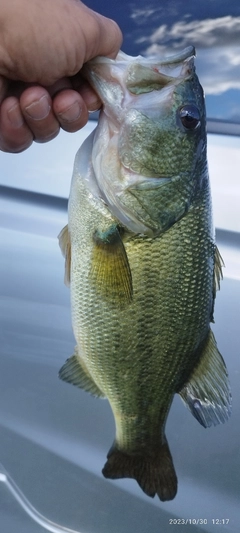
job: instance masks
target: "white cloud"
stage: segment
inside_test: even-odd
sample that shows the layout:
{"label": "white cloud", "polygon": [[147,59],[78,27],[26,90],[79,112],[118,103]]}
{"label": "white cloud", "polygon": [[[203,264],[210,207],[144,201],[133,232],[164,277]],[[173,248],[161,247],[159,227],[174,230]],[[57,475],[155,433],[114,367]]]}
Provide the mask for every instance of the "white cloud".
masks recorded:
{"label": "white cloud", "polygon": [[219,94],[231,89],[236,89],[240,90],[240,77],[239,72],[240,50],[240,46],[225,48],[200,49],[198,54],[197,69],[201,82],[204,87],[206,94]]}
{"label": "white cloud", "polygon": [[183,20],[178,21],[169,28],[165,25],[163,25],[153,32],[149,39],[151,43],[155,43],[160,39],[180,41],[185,44],[191,40],[196,46],[205,47],[217,46],[221,43],[227,45],[233,44],[239,41],[240,29],[240,17],[234,17],[228,16],[213,19],[195,20],[191,21]]}
{"label": "white cloud", "polygon": [[131,18],[140,24],[142,20],[152,16],[155,12],[155,8],[150,6],[149,6],[145,8],[134,8],[131,15]]}

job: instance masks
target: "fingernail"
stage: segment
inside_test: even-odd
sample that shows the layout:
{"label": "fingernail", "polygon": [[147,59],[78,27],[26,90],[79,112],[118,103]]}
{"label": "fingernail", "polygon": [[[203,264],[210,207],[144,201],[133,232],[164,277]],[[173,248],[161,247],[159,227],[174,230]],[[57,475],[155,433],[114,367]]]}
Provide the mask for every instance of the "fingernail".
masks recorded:
{"label": "fingernail", "polygon": [[99,111],[100,111],[101,107],[97,107],[96,109],[90,110],[88,108],[88,111],[90,114],[95,113]]}
{"label": "fingernail", "polygon": [[24,124],[24,120],[23,118],[18,104],[16,104],[11,108],[7,112],[9,120],[11,124],[14,128],[19,128]]}
{"label": "fingernail", "polygon": [[60,130],[60,127],[53,132],[52,133],[41,138],[36,138],[33,140],[37,143],[46,143],[55,138],[58,134]]}
{"label": "fingernail", "polygon": [[49,103],[48,97],[44,94],[39,100],[34,102],[25,108],[25,111],[30,118],[34,120],[42,120],[47,117],[50,111],[51,107]]}
{"label": "fingernail", "polygon": [[91,98],[93,99],[88,99],[87,104],[88,112],[91,113],[95,112],[100,110],[102,106],[102,102],[100,102],[98,98],[98,100]]}
{"label": "fingernail", "polygon": [[82,110],[78,102],[76,102],[69,107],[63,112],[62,113],[58,113],[58,115],[61,121],[69,123],[76,121],[80,116]]}

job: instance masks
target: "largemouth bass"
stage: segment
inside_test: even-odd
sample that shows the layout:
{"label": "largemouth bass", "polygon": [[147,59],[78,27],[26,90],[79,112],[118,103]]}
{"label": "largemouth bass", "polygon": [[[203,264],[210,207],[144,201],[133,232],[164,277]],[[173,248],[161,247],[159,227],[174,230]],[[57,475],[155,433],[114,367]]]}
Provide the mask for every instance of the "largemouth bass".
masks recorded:
{"label": "largemouth bass", "polygon": [[177,491],[177,479],[165,432],[166,421],[175,393],[179,394],[196,419],[205,427],[226,421],[230,414],[231,398],[226,367],[210,327],[213,316],[215,296],[222,274],[222,261],[214,240],[211,211],[211,201],[207,165],[205,111],[203,92],[195,71],[193,46],[174,56],[163,60],[158,57],[130,57],[121,52],[115,60],[99,57],[85,65],[85,75],[104,103],[97,128],[85,141],[76,156],[69,202],[69,222],[59,236],[60,246],[65,257],[65,281],[71,288],[72,320],[77,345],[74,354],[60,369],[60,378],[110,402],[116,425],[116,436],[102,473],[107,478],[135,478],[144,492],[151,497],[158,495],[162,501],[173,499]]}

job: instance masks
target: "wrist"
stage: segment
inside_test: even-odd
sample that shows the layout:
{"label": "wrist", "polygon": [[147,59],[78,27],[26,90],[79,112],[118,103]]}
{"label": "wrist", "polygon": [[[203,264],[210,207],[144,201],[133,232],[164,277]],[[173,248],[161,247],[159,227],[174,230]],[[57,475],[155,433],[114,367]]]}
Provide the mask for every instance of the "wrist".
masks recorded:
{"label": "wrist", "polygon": [[24,28],[21,32],[22,19],[23,19],[22,15],[28,8],[23,5],[28,3],[23,0],[11,0],[9,3],[4,0],[0,0],[0,74],[8,78],[10,72],[14,72],[14,68],[15,58],[14,49],[22,45],[22,41],[24,38]]}

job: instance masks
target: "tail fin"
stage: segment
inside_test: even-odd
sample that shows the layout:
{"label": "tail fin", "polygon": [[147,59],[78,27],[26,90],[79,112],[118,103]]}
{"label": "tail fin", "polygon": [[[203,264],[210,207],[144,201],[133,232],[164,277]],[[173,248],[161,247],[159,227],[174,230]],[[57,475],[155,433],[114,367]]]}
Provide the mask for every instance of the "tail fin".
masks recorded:
{"label": "tail fin", "polygon": [[175,471],[167,441],[160,447],[154,455],[140,454],[131,455],[121,451],[114,444],[110,450],[107,457],[108,459],[102,471],[104,477],[112,479],[127,478],[135,478],[142,489],[148,496],[153,497],[157,494],[161,501],[173,500],[177,492],[177,479]]}

